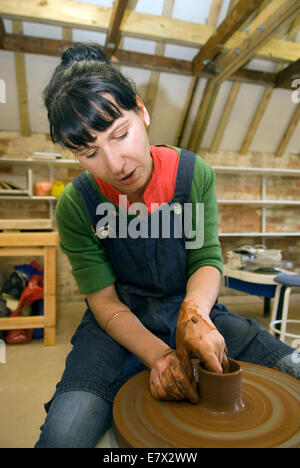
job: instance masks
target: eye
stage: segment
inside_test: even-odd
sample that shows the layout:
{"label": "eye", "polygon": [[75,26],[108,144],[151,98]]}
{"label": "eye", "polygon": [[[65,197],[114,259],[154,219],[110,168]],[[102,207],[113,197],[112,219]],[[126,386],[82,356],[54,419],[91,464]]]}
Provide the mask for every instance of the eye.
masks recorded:
{"label": "eye", "polygon": [[97,152],[98,151],[94,151],[94,152],[88,155],[86,155],[86,158],[89,159],[95,157],[95,156]]}
{"label": "eye", "polygon": [[123,134],[120,135],[115,137],[117,140],[122,140],[126,138],[128,134],[128,133],[127,129]]}

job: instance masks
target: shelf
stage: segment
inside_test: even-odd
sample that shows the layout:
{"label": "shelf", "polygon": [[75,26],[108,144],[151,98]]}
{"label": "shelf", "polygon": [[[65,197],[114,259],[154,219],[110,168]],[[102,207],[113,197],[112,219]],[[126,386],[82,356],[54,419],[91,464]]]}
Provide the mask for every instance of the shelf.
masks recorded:
{"label": "shelf", "polygon": [[10,166],[13,165],[24,166],[28,166],[28,164],[38,166],[50,166],[71,167],[78,167],[78,163],[74,160],[64,159],[51,159],[23,158],[17,159],[19,158],[12,158],[0,157],[0,165]]}
{"label": "shelf", "polygon": [[300,206],[300,201],[290,200],[227,200],[221,199],[223,200],[218,200],[218,204],[223,205],[245,205],[263,207],[275,205],[276,206]]}
{"label": "shelf", "polygon": [[275,232],[277,233],[271,232],[244,232],[240,233],[238,232],[236,233],[219,233],[219,237],[300,237],[300,232],[294,232],[290,233],[282,232]]}
{"label": "shelf", "polygon": [[57,201],[58,199],[57,197],[51,196],[33,196],[13,195],[0,195],[0,200],[21,200],[40,201]]}
{"label": "shelf", "polygon": [[18,198],[22,196],[26,196],[26,199],[29,195],[29,191],[24,189],[25,190],[19,189],[10,189],[4,190],[6,189],[1,189],[0,192],[0,200],[3,196],[3,198],[7,197],[11,197],[10,196],[14,198],[16,197]]}
{"label": "shelf", "polygon": [[232,175],[235,174],[257,175],[272,176],[279,176],[300,177],[300,170],[295,169],[273,168],[257,168],[241,167],[219,166],[212,166],[216,173]]}
{"label": "shelf", "polygon": [[0,233],[0,253],[1,257],[7,256],[12,257],[28,256],[31,257],[33,253],[43,256],[44,261],[43,265],[44,275],[44,316],[12,317],[0,317],[0,330],[39,328],[44,328],[44,345],[55,345],[56,323],[56,249],[59,244],[59,236],[57,232],[19,233],[5,233]]}
{"label": "shelf", "polygon": [[[299,177],[300,173],[300,169],[269,168],[258,168],[223,166],[211,166],[216,172],[222,174],[238,174],[255,175],[278,176],[282,176]],[[0,164],[7,165],[12,165],[12,163],[17,165],[26,166],[30,163],[34,165],[45,165],[67,167],[78,167],[78,163],[74,160],[70,159],[58,159],[18,158],[0,157]]]}

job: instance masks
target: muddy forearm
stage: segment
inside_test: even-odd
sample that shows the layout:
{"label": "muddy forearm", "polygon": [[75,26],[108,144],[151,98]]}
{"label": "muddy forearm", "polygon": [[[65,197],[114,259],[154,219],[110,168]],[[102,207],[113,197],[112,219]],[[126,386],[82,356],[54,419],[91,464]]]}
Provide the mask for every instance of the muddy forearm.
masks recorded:
{"label": "muddy forearm", "polygon": [[220,287],[221,277],[220,273],[216,268],[208,266],[204,266],[196,271],[189,279],[187,283],[187,289],[185,301],[195,305],[197,305],[198,313],[201,313],[201,317],[208,317],[211,310],[214,305],[219,293]]}

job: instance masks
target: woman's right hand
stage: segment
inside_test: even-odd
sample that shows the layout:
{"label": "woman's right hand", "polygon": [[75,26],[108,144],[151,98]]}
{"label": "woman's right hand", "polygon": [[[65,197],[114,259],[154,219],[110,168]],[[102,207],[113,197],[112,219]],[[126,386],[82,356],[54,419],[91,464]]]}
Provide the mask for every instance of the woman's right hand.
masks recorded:
{"label": "woman's right hand", "polygon": [[196,381],[190,382],[184,369],[174,349],[169,348],[155,360],[150,373],[150,388],[152,396],[157,400],[179,400],[188,399],[191,403],[195,404],[199,403],[199,396],[196,387]]}

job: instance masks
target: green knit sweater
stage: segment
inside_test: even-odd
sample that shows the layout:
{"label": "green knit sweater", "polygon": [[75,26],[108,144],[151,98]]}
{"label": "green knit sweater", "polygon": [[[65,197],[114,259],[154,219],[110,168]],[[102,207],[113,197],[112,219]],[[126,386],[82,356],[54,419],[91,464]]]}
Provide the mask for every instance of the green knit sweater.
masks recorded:
{"label": "green knit sweater", "polygon": [[[87,294],[105,288],[116,281],[117,277],[99,239],[94,233],[91,227],[91,220],[82,200],[76,191],[72,183],[69,183],[61,195],[56,208],[56,217],[60,239],[60,247],[69,259],[72,269],[72,273],[76,281],[80,294]],[[216,268],[222,273],[223,264],[220,243],[218,237],[218,213],[215,189],[215,175],[213,169],[198,155],[195,164],[193,180],[191,190],[191,203],[203,203],[204,209],[204,240],[201,248],[187,250],[187,269],[186,274],[188,278],[198,269],[204,266],[212,266]],[[87,172],[88,177],[94,186],[102,201],[110,202],[101,191],[91,173]],[[195,218],[193,214],[193,229],[195,229]],[[175,148],[179,155],[181,149]],[[116,206],[116,211],[120,210]]]}

